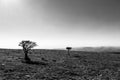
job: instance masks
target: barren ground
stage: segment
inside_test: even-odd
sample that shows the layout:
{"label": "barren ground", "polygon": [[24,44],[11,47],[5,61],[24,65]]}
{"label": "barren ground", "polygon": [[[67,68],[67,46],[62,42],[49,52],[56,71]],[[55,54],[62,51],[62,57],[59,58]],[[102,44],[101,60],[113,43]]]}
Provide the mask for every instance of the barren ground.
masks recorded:
{"label": "barren ground", "polygon": [[120,54],[116,52],[94,52],[85,52],[71,51],[71,56],[68,56],[66,51],[58,50],[33,50],[31,55],[30,53],[29,56],[33,62],[34,63],[28,64],[24,63],[23,56],[24,58],[24,52],[23,54],[22,50],[7,50],[1,49],[0,52],[0,80],[120,80]]}

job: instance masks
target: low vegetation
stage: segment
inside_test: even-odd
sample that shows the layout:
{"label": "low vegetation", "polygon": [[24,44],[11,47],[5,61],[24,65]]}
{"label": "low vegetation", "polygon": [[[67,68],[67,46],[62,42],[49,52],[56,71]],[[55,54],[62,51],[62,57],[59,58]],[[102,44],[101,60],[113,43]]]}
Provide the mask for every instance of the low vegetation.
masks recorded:
{"label": "low vegetation", "polygon": [[31,59],[33,62],[32,64],[22,62],[23,59],[24,61],[24,54],[22,50],[12,50],[1,49],[0,52],[0,80],[120,80],[120,54],[117,53],[117,54],[105,52],[104,53],[100,52],[85,52],[75,51],[71,51],[71,56],[68,57],[67,52],[68,51],[62,50],[38,50],[36,49],[32,50],[32,53],[34,54],[28,54]]}

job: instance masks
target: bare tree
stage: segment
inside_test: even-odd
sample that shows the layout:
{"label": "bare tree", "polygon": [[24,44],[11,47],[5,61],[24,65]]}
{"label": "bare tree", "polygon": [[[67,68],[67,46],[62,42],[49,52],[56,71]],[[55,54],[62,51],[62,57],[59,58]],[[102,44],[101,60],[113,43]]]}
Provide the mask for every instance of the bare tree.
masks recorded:
{"label": "bare tree", "polygon": [[34,47],[38,45],[34,42],[28,40],[24,40],[20,42],[19,45],[20,46],[22,47],[25,54],[25,57],[24,58],[26,62],[30,62],[32,60],[28,57],[28,53],[32,50],[30,49]]}
{"label": "bare tree", "polygon": [[68,54],[70,57],[70,49],[71,51],[72,47],[66,47],[66,49],[68,50]]}

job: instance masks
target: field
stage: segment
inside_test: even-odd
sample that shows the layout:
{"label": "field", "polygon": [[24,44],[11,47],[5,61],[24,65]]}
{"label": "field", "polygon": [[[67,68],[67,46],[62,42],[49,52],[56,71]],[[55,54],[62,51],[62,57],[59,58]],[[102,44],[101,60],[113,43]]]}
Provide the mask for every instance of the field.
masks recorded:
{"label": "field", "polygon": [[0,80],[120,80],[120,56],[119,52],[89,52],[75,51],[71,51],[70,54],[72,55],[68,56],[67,53],[67,51],[63,50],[33,50],[31,54],[29,54],[29,56],[33,62],[28,64],[24,63],[24,53],[20,50],[4,49],[0,49]]}

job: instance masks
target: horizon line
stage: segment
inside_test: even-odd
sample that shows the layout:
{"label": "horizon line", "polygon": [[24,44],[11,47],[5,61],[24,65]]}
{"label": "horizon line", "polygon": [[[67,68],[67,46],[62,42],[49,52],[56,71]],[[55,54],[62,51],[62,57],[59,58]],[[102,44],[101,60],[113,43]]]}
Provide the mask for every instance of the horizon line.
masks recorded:
{"label": "horizon line", "polygon": [[[55,48],[31,48],[34,49],[67,49],[65,48],[67,47],[78,48],[90,48],[88,47],[94,48],[107,47],[105,48],[109,47],[116,48],[120,48],[120,46],[83,46],[77,47],[67,46],[65,47]],[[22,47],[20,48],[9,48],[5,47],[7,48],[3,47],[4,48],[0,47],[0,49],[22,49]]]}

